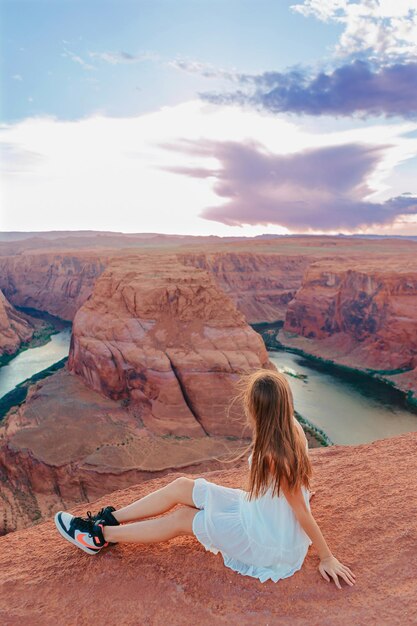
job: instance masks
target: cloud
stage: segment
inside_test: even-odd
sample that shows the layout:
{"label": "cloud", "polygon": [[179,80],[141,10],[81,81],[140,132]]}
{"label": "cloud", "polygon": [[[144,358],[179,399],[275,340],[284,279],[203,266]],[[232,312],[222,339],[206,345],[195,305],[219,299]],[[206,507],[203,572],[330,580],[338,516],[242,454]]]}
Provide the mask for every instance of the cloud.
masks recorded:
{"label": "cloud", "polygon": [[372,202],[366,199],[373,191],[367,182],[392,146],[388,144],[375,146],[358,143],[307,149],[293,154],[279,155],[267,151],[257,142],[200,142],[196,145],[189,141],[174,144],[171,149],[182,150],[195,157],[214,156],[220,163],[220,167],[206,168],[175,166],[162,168],[171,172],[199,178],[214,178],[214,191],[218,196],[228,200],[225,204],[205,208],[200,215],[204,218],[231,226],[276,224],[298,232],[308,229],[331,231],[338,229],[353,230],[370,226],[392,224],[398,216],[417,214],[417,196],[408,193],[380,202]]}
{"label": "cloud", "polygon": [[94,51],[90,51],[88,56],[113,65],[126,64],[135,64],[146,60],[155,61],[165,66],[188,73],[197,74],[207,78],[224,78],[231,81],[240,81],[244,75],[238,73],[237,70],[228,70],[217,67],[211,64],[188,59],[181,57],[174,59],[167,59],[160,55],[152,51],[148,51],[138,54],[133,54],[123,51],[106,51],[100,52]]}
{"label": "cloud", "polygon": [[322,63],[317,70],[308,67],[294,66],[284,70],[250,74],[235,71],[219,70],[201,63],[191,62],[176,63],[176,67],[210,77],[222,77],[239,85],[233,91],[199,92],[201,100],[215,104],[247,106],[276,113],[284,112],[317,116],[326,115],[366,118],[370,116],[401,117],[412,119],[417,118],[417,0],[304,0],[304,2],[291,5],[292,10],[307,17],[311,15],[326,23],[333,22],[344,27],[338,43],[333,50],[333,58],[327,62],[327,69]]}
{"label": "cloud", "polygon": [[[326,120],[317,120],[312,131],[310,124],[295,123],[285,117],[233,107],[212,106],[197,99],[140,115],[123,118],[98,115],[70,121],[37,115],[15,123],[0,125],[0,144],[4,144],[6,153],[2,161],[6,171],[1,174],[2,230],[98,229],[131,232],[158,232],[203,235],[252,235],[300,231],[303,224],[325,224],[321,230],[328,232],[338,210],[345,218],[351,208],[368,216],[365,203],[370,201],[369,192],[383,199],[417,192],[410,161],[406,163],[402,176],[391,178],[399,165],[417,155],[417,123],[375,124],[369,127],[359,123],[344,130],[328,130]],[[414,198],[405,196],[390,203],[378,202],[391,217],[409,211]],[[417,234],[417,222],[401,224],[408,234]],[[396,221],[390,232],[398,232]],[[292,219],[293,229],[284,225]],[[291,212],[286,204],[293,201]]]}
{"label": "cloud", "polygon": [[304,2],[292,5],[290,9],[307,17],[311,15],[324,22],[334,22],[345,27],[333,52],[338,56],[344,57],[366,53],[368,57],[379,61],[397,58],[408,59],[417,57],[417,8],[415,0],[360,0],[359,2],[350,0],[304,0]]}
{"label": "cloud", "polygon": [[88,63],[81,57],[75,53],[65,48],[63,53],[61,53],[61,56],[69,58],[69,59],[78,64],[85,70],[90,71],[97,69],[92,65]]}
{"label": "cloud", "polygon": [[123,51],[113,51],[95,52],[93,51],[88,53],[91,58],[96,58],[100,60],[113,65],[124,64],[131,64],[140,62],[146,60],[156,60],[160,57],[154,53],[150,52],[145,52],[141,54],[137,55],[133,55],[127,52]]}
{"label": "cloud", "polygon": [[23,81],[23,79],[21,75],[19,74],[14,74],[12,77],[13,80],[19,81]]}
{"label": "cloud", "polygon": [[275,113],[290,112],[295,114],[353,116],[365,118],[372,115],[399,116],[410,119],[417,118],[417,63],[399,63],[377,69],[373,68],[369,62],[357,59],[351,63],[339,67],[329,73],[321,72],[314,76],[309,76],[305,71],[297,70],[286,72],[267,72],[255,76],[246,75],[244,82],[246,86],[252,84],[252,88],[226,93],[203,92],[199,94],[203,100],[217,104],[231,104],[248,105]]}
{"label": "cloud", "polygon": [[190,73],[196,73],[206,78],[223,78],[235,82],[237,82],[244,79],[244,75],[236,71],[238,70],[228,70],[217,67],[211,64],[182,58],[179,58],[167,61],[166,65],[173,68]]}

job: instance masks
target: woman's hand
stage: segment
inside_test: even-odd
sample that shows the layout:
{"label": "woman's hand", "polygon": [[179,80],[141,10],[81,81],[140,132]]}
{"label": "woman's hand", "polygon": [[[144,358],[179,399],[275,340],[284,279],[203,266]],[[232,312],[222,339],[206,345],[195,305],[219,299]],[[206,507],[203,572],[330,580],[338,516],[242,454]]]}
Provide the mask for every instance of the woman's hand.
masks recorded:
{"label": "woman's hand", "polygon": [[338,577],[339,576],[345,580],[348,585],[352,586],[355,582],[355,576],[351,570],[346,566],[339,562],[337,558],[332,555],[321,560],[319,566],[319,570],[324,579],[330,582],[330,576],[332,577],[337,587],[341,590],[341,586]]}

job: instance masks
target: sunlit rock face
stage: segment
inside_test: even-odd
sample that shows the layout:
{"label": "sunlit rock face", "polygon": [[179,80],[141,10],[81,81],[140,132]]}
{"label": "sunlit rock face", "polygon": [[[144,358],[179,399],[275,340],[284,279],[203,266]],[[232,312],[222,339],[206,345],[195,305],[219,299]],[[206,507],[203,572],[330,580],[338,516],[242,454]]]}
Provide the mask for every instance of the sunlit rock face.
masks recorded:
{"label": "sunlit rock face", "polygon": [[302,284],[294,299],[289,303],[281,339],[284,343],[352,367],[369,368],[389,377],[403,390],[417,392],[417,272],[415,263],[394,258],[390,262],[372,262],[365,258],[361,264],[340,260],[331,267],[327,263],[319,262],[312,264],[305,273]]}
{"label": "sunlit rock face", "polygon": [[188,253],[178,254],[178,258],[188,265],[193,265],[209,271],[213,276],[216,282],[233,300],[239,310],[243,312],[249,323],[264,322],[274,322],[278,320],[284,320],[287,307],[301,285],[304,272],[310,263],[315,260],[314,251],[311,255],[301,254],[271,254],[266,250],[264,254],[262,250],[255,252],[223,252],[194,254]]}
{"label": "sunlit rock face", "polygon": [[263,367],[272,368],[262,339],[249,326],[230,298],[219,288],[207,271],[181,264],[176,258],[164,256],[124,258],[113,261],[97,281],[92,295],[75,315],[68,366],[70,371],[79,376],[93,389],[113,399],[124,399],[142,407],[142,418],[154,431],[167,432],[182,430],[184,434],[241,435],[243,416],[239,420],[236,411],[227,414],[227,408],[235,390],[235,383],[241,373]]}
{"label": "sunlit rock face", "polygon": [[77,310],[90,295],[97,277],[101,274],[109,260],[110,256],[104,252],[100,253],[78,251],[61,253],[56,251],[20,254],[15,256],[0,256],[0,287],[9,301],[18,306],[34,308],[57,316],[66,320],[72,320]]}
{"label": "sunlit rock face", "polygon": [[13,307],[0,290],[0,356],[7,355],[12,355],[18,351],[22,343],[28,341],[32,338],[34,332],[34,328],[30,323],[27,318]]}

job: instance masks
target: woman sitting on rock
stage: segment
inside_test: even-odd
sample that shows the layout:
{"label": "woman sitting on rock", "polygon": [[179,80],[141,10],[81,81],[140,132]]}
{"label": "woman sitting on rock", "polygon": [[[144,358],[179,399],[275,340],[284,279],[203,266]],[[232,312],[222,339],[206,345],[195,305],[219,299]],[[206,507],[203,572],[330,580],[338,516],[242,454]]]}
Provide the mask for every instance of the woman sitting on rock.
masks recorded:
{"label": "woman sitting on rock", "polygon": [[[310,545],[314,544],[320,558],[319,571],[327,581],[333,579],[337,587],[341,588],[339,577],[349,585],[354,585],[355,575],[332,554],[310,510],[310,480],[312,471],[308,453],[308,443],[302,427],[294,416],[292,392],[284,374],[269,370],[259,370],[242,378],[240,398],[253,431],[252,453],[249,458],[250,469],[248,490],[226,487],[211,482],[202,477],[195,479],[184,477],[178,478],[160,489],[119,510],[109,505],[93,516],[88,512],[86,518],[76,517],[66,512],[58,512],[55,517],[56,526],[61,535],[79,548],[92,555],[98,554],[103,547],[120,542],[156,543],[182,535],[194,535],[207,551],[221,553],[226,566],[242,574],[257,578],[262,582],[289,577],[301,568]],[[179,504],[183,506],[166,515],[156,517]]]}

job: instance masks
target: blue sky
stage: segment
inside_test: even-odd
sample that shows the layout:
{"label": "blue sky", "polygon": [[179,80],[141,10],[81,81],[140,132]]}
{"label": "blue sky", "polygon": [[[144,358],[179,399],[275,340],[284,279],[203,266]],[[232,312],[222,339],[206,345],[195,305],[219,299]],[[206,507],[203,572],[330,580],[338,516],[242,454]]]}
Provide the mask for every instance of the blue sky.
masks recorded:
{"label": "blue sky", "polygon": [[190,234],[252,235],[264,232],[366,232],[417,234],[417,112],[416,107],[417,49],[417,11],[412,0],[305,0],[297,3],[285,0],[151,0],[147,1],[1,0],[1,111],[0,144],[3,149],[1,181],[1,229],[6,230],[97,229],[131,232],[166,232]]}
{"label": "blue sky", "polygon": [[[37,1],[14,0],[0,3],[2,10],[2,121],[14,121],[31,115],[50,114],[66,119],[73,119],[100,111],[110,115],[132,115],[153,110],[158,106],[178,103],[195,96],[196,91],[221,86],[222,80],[205,78],[170,67],[167,63],[178,58],[189,59],[247,73],[281,69],[291,65],[307,63],[328,54],[326,47],[335,43],[341,28],[337,25],[314,24],[314,28],[306,28],[306,18],[289,10],[292,2],[253,0],[164,0],[74,1],[63,0]],[[155,57],[136,63],[113,65],[90,54],[121,50],[135,56],[148,52]],[[70,53],[81,58],[90,69],[68,56],[61,56]]]}

